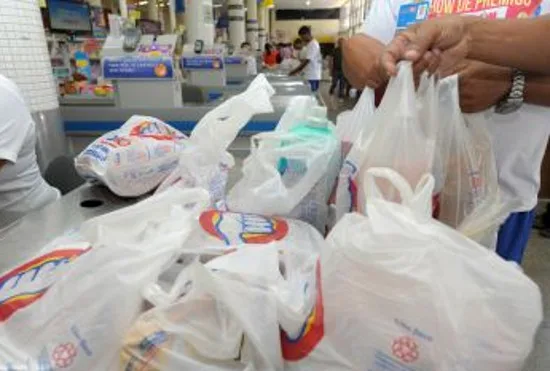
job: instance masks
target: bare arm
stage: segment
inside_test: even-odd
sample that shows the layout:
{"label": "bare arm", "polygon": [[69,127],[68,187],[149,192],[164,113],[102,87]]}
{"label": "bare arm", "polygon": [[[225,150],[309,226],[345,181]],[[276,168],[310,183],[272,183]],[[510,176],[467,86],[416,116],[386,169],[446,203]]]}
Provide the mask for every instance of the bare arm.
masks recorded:
{"label": "bare arm", "polygon": [[307,60],[300,60],[300,65],[289,73],[290,76],[295,75],[303,71],[308,64],[310,63],[309,59],[305,59]]}
{"label": "bare arm", "polygon": [[482,61],[489,63],[517,68],[526,71],[550,74],[550,49],[540,37],[550,34],[550,17],[541,17],[534,19],[488,20],[484,19],[468,22],[468,33],[470,38],[468,58]]}
{"label": "bare arm", "polygon": [[532,19],[488,20],[477,17],[451,16],[431,20],[411,27],[397,36],[390,44],[382,56],[382,63],[389,74],[394,75],[396,71],[396,64],[399,60],[406,59],[417,62],[428,50],[434,50],[441,54],[441,70],[448,70],[465,58],[477,60],[491,64],[517,68],[529,72],[550,74],[550,50],[540,38],[550,32],[550,18],[546,16]]}

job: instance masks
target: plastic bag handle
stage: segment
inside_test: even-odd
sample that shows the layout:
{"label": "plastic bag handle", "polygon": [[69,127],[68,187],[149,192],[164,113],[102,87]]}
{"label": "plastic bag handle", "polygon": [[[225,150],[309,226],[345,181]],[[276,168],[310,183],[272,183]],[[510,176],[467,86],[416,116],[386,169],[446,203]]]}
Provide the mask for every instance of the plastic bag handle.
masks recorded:
{"label": "plastic bag handle", "polygon": [[413,191],[407,180],[396,171],[390,168],[375,167],[367,170],[364,176],[364,191],[366,196],[367,208],[368,210],[368,203],[374,200],[385,200],[384,196],[376,183],[376,178],[382,178],[388,180],[399,192],[401,200],[401,204],[407,206],[421,214],[431,216],[432,210],[432,194],[434,186],[434,177],[430,174],[424,174]]}

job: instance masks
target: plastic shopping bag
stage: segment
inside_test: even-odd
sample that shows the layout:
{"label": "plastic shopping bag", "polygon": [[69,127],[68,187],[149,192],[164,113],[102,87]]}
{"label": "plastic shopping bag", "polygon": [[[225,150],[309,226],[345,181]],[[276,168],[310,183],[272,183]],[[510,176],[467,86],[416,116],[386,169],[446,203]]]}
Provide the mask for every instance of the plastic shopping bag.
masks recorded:
{"label": "plastic shopping bag", "polygon": [[178,164],[179,154],[186,145],[187,137],[169,125],[156,118],[134,115],[119,129],[105,134],[93,142],[80,154],[75,158],[75,166],[79,174],[89,182],[105,184],[114,193],[123,197],[136,197],[153,190],[171,173]]}
{"label": "plastic shopping bag", "polygon": [[444,181],[440,197],[440,211],[438,220],[461,231],[467,236],[488,247],[494,248],[496,241],[496,233],[500,225],[508,216],[511,205],[505,204],[501,198],[495,162],[490,138],[484,122],[473,122],[468,127],[459,107],[458,76],[454,75],[441,81],[440,86],[440,100],[443,114],[441,134],[444,138],[439,144],[444,162]]}
{"label": "plastic shopping bag", "polygon": [[249,121],[253,115],[258,114],[273,112],[273,108],[270,99],[275,92],[263,74],[260,74],[252,81],[246,91],[229,99],[205,115],[196,126],[190,136],[188,145],[181,153],[178,166],[172,173],[158,188],[158,193],[176,184],[185,188],[200,187],[209,190],[212,196],[212,204],[222,209],[225,208],[224,204],[228,172],[234,165],[233,157],[227,152],[228,147],[235,139],[240,131]]}
{"label": "plastic shopping bag", "polygon": [[313,306],[314,294],[315,267],[318,255],[306,254],[283,242],[275,242],[260,249],[251,245],[240,248],[234,253],[212,260],[205,267],[196,262],[182,270],[170,292],[159,302],[156,296],[152,302],[157,306],[140,317],[126,337],[120,370],[181,370],[185,369],[202,370],[283,370],[279,333],[279,323],[283,323],[288,328],[298,332]]}
{"label": "plastic shopping bag", "polygon": [[324,233],[328,218],[328,201],[339,169],[340,159],[339,142],[331,125],[320,131],[307,129],[303,130],[293,129],[288,132],[275,132],[258,134],[252,138],[251,153],[242,167],[243,177],[228,193],[228,206],[230,210],[270,216],[277,215],[302,220],[316,227],[320,232]]}
{"label": "plastic shopping bag", "polygon": [[[190,233],[191,219],[195,218],[208,203],[208,194],[202,190],[188,190],[174,189],[130,207],[86,222],[81,229],[82,235],[91,242],[92,248],[67,265],[58,265],[53,273],[57,275],[57,279],[40,298],[30,305],[17,311],[0,325],[0,359],[12,369],[21,370],[49,369],[82,370],[114,370],[123,337],[142,309],[143,301],[141,292],[146,285],[155,281],[162,271],[178,257],[182,245]],[[47,270],[36,276],[34,285],[38,287],[49,280],[52,273]]]}
{"label": "plastic shopping bag", "polygon": [[[389,167],[404,175],[409,184],[417,184],[423,175],[432,171],[438,127],[436,122],[437,118],[435,80],[424,75],[417,95],[415,91],[411,65],[407,63],[400,63],[397,77],[391,79],[381,103],[361,132],[344,161],[338,180],[335,203],[336,221],[345,214],[353,211],[365,212],[364,176],[370,167]],[[399,196],[389,183],[381,184],[381,188],[388,199],[399,203]]]}
{"label": "plastic shopping bag", "polygon": [[336,122],[336,132],[342,143],[342,157],[345,158],[349,152],[354,142],[360,137],[363,130],[367,130],[375,110],[375,100],[374,91],[369,88],[365,88],[360,97],[353,110],[341,112],[338,116]]}
{"label": "plastic shopping bag", "polygon": [[287,363],[287,369],[304,371],[326,369],[326,360],[332,360],[329,370],[386,369],[425,371],[456,371],[468,369],[490,371],[520,371],[533,345],[534,335],[542,319],[541,295],[537,286],[513,265],[452,229],[430,218],[427,205],[414,204],[424,198],[428,204],[430,199],[419,194],[432,194],[433,180],[416,190],[401,187],[409,181],[396,182],[393,186],[402,191],[401,197],[407,205],[396,204],[379,198],[383,193],[380,189],[374,189],[378,183],[370,178],[367,193],[379,196],[367,199],[369,209],[368,218],[357,213],[345,215],[327,238],[328,247],[321,256],[324,337],[313,350],[299,360]]}

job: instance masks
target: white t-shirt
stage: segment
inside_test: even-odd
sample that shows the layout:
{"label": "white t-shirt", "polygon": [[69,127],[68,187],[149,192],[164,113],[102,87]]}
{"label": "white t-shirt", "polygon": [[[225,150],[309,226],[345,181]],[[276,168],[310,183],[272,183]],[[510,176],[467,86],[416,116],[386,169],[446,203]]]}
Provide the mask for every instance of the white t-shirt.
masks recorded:
{"label": "white t-shirt", "polygon": [[[506,198],[516,206],[515,212],[530,211],[536,206],[540,184],[540,177],[541,167],[550,134],[550,107],[545,107],[525,104],[521,109],[511,114],[505,115],[496,114],[492,108],[484,112],[465,115],[467,121],[472,125],[481,120],[486,122],[492,137],[493,145],[499,177],[499,183]],[[401,5],[414,2],[405,0],[375,0],[365,22],[364,33],[386,44],[392,40],[396,32],[398,15]],[[550,13],[550,0],[542,0],[541,14]]]}
{"label": "white t-shirt", "polygon": [[0,170],[0,222],[4,219],[13,219],[17,214],[21,216],[28,212],[42,207],[51,202],[55,201],[59,196],[59,192],[47,184],[42,177],[37,164],[35,148],[35,124],[20,92],[16,85],[4,76],[0,75],[0,159],[7,161]]}
{"label": "white t-shirt", "polygon": [[322,57],[319,43],[314,39],[312,39],[305,48],[305,59],[309,60],[308,64],[304,70],[304,75],[306,80],[321,80],[322,72]]}

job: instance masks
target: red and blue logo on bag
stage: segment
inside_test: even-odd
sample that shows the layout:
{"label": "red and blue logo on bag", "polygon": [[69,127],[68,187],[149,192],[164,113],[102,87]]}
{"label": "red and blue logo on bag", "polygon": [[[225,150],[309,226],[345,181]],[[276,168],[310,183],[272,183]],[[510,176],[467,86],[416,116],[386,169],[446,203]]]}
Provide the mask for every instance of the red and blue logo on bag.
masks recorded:
{"label": "red and blue logo on bag", "polygon": [[303,326],[298,336],[292,338],[281,329],[281,342],[283,358],[287,361],[298,361],[308,356],[320,342],[324,336],[324,312],[322,292],[321,279],[320,263],[318,260],[316,268],[316,283],[317,293],[315,305]]}
{"label": "red and blue logo on bag", "polygon": [[265,244],[283,239],[288,233],[289,228],[288,224],[285,220],[278,218],[269,218],[252,214],[247,214],[224,212],[217,210],[210,210],[205,212],[201,215],[199,220],[200,224],[205,231],[212,236],[223,241],[226,245],[243,244]]}
{"label": "red and blue logo on bag", "polygon": [[66,249],[53,251],[49,253],[36,258],[16,268],[0,277],[0,322],[6,321],[12,315],[17,311],[31,304],[39,299],[45,294],[49,287],[45,287],[35,288],[31,290],[25,290],[25,285],[32,284],[42,274],[49,274],[59,266],[73,261],[81,255],[90,250],[88,249]]}

